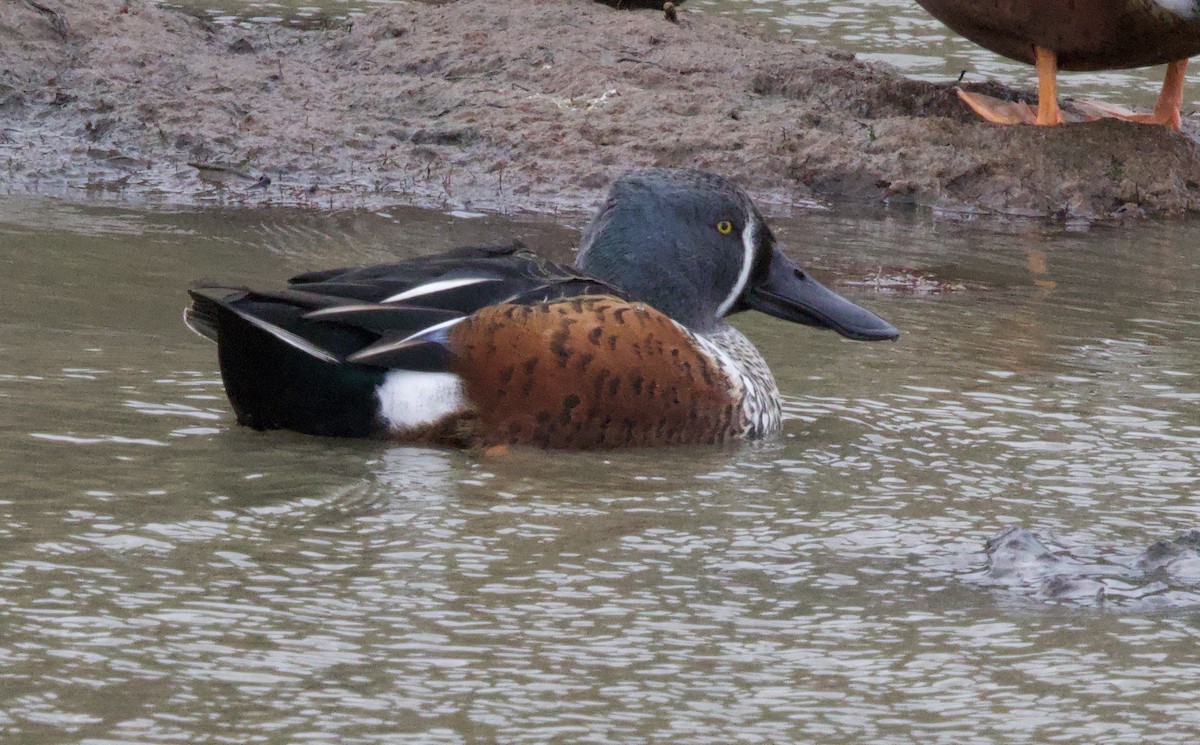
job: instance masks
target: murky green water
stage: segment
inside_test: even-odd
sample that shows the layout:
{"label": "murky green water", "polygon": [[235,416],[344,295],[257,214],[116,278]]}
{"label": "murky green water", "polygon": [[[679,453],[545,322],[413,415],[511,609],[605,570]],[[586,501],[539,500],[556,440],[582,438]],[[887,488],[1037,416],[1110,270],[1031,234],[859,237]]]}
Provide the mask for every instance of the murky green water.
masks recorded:
{"label": "murky green water", "polygon": [[549,223],[454,218],[398,208],[385,214],[201,211],[162,214],[10,199],[0,203],[0,469],[7,477],[0,501],[0,740],[7,742],[505,742],[970,742],[983,741],[1190,742],[1200,727],[1197,611],[1147,612],[1132,604],[1062,604],[978,581],[985,539],[1010,523],[1056,533],[1085,553],[1132,552],[1198,524],[1200,363],[1200,228],[1186,223],[1075,233],[1031,225],[977,226],[906,214],[811,213],[776,222],[791,253],[830,281],[878,276],[878,287],[839,286],[905,331],[899,344],[857,344],[760,317],[739,321],[769,358],[788,397],[785,437],[762,446],[607,454],[514,453],[494,460],[457,452],[250,432],[235,426],[219,387],[213,348],[180,325],[184,285],[195,276],[276,280],[303,268],[372,261],[469,241],[517,238],[564,253],[575,234]]}
{"label": "murky green water", "polygon": [[[1135,602],[1049,603],[1018,585],[981,581],[985,539],[1011,523],[1057,535],[1081,556],[1130,553],[1199,524],[1200,225],[1160,223],[1082,233],[1031,224],[969,224],[904,213],[814,212],[775,221],[791,255],[903,329],[898,344],[858,344],[756,316],[738,320],[770,360],[788,400],[784,437],[761,446],[606,454],[515,453],[494,460],[457,452],[249,432],[234,425],[217,378],[214,349],[179,323],[186,283],[197,276],[274,282],[302,269],[384,260],[464,243],[515,238],[565,258],[576,234],[551,222],[456,218],[400,208],[378,214],[216,210],[162,213],[8,198],[0,200],[0,555],[0,741],[27,743],[607,743],[986,742],[1191,743],[1200,729],[1199,610],[1150,611]],[[900,64],[912,74],[956,77],[964,59],[1008,79],[1028,72],[951,38],[907,2],[856,4],[693,0],[688,7],[745,14]],[[1153,71],[1106,76],[1115,99],[1154,95]],[[886,27],[893,18],[911,44]]]}

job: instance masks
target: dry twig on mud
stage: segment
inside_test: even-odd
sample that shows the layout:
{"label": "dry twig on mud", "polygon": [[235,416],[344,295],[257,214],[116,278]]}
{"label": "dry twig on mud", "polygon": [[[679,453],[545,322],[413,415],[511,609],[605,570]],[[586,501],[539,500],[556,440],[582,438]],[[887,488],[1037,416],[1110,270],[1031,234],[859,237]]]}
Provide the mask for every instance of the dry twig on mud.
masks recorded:
{"label": "dry twig on mud", "polygon": [[51,25],[55,32],[65,41],[68,39],[68,29],[66,21],[62,13],[58,11],[41,4],[35,0],[24,0],[26,5],[39,12],[49,16]]}

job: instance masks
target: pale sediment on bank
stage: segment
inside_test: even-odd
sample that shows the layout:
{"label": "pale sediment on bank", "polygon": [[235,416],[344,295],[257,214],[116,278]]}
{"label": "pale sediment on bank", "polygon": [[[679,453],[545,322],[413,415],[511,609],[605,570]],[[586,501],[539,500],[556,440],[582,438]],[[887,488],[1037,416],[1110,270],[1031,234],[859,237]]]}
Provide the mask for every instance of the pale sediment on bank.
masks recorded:
{"label": "pale sediment on bank", "polygon": [[617,11],[589,0],[463,0],[439,5],[409,4],[378,10],[345,26],[305,31],[274,26],[220,27],[137,0],[42,0],[59,11],[66,25],[22,2],[0,4],[0,189],[61,194],[95,190],[179,204],[209,201],[347,206],[404,203],[506,210],[572,210],[593,205],[613,176],[634,166],[699,166],[733,176],[769,202],[798,203],[813,199],[858,199],[1012,214],[1105,217],[1115,213],[1178,214],[1200,210],[1200,152],[1190,120],[1183,135],[1155,127],[1109,122],[1053,128],[999,127],[975,121],[959,104],[950,87],[908,80],[886,65],[866,64],[827,46],[786,42],[726,19],[688,11],[673,25],[661,13]]}

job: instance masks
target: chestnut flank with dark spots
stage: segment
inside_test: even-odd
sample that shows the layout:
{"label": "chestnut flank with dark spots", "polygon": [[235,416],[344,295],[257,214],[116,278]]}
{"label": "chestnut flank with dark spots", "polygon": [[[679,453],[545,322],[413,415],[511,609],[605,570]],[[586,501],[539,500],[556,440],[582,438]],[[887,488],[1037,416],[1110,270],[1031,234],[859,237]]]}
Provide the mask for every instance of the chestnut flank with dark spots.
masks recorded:
{"label": "chestnut flank with dark spots", "polygon": [[[604,296],[529,306],[501,305],[482,309],[453,329],[450,342],[456,353],[454,371],[462,377],[467,396],[479,413],[475,425],[482,444],[524,444],[562,448],[583,448],[712,443],[726,440],[734,423],[733,383],[697,347],[690,334],[668,317],[644,305]],[[647,402],[657,390],[673,391],[673,396],[659,398],[651,408],[657,415],[647,420]],[[604,332],[609,333],[604,345],[596,343]],[[694,373],[697,369],[708,371],[702,378]],[[501,325],[492,321],[498,316],[505,319]],[[637,371],[629,381],[628,371]]]}

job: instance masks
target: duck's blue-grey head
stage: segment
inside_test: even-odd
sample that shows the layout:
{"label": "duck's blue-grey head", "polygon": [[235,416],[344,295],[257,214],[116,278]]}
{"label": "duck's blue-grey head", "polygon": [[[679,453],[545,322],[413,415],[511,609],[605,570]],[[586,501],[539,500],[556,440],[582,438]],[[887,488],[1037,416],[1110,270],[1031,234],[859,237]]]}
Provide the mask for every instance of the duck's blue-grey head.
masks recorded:
{"label": "duck's blue-grey head", "polygon": [[895,339],[899,332],[889,323],[822,286],[776,248],[774,235],[746,193],[733,182],[713,174],[690,170],[650,169],[625,175],[613,185],[603,206],[584,234],[577,263],[582,270],[627,291],[687,327],[700,332],[711,330],[730,314],[751,308],[793,322],[833,329],[846,337],[864,340]]}

